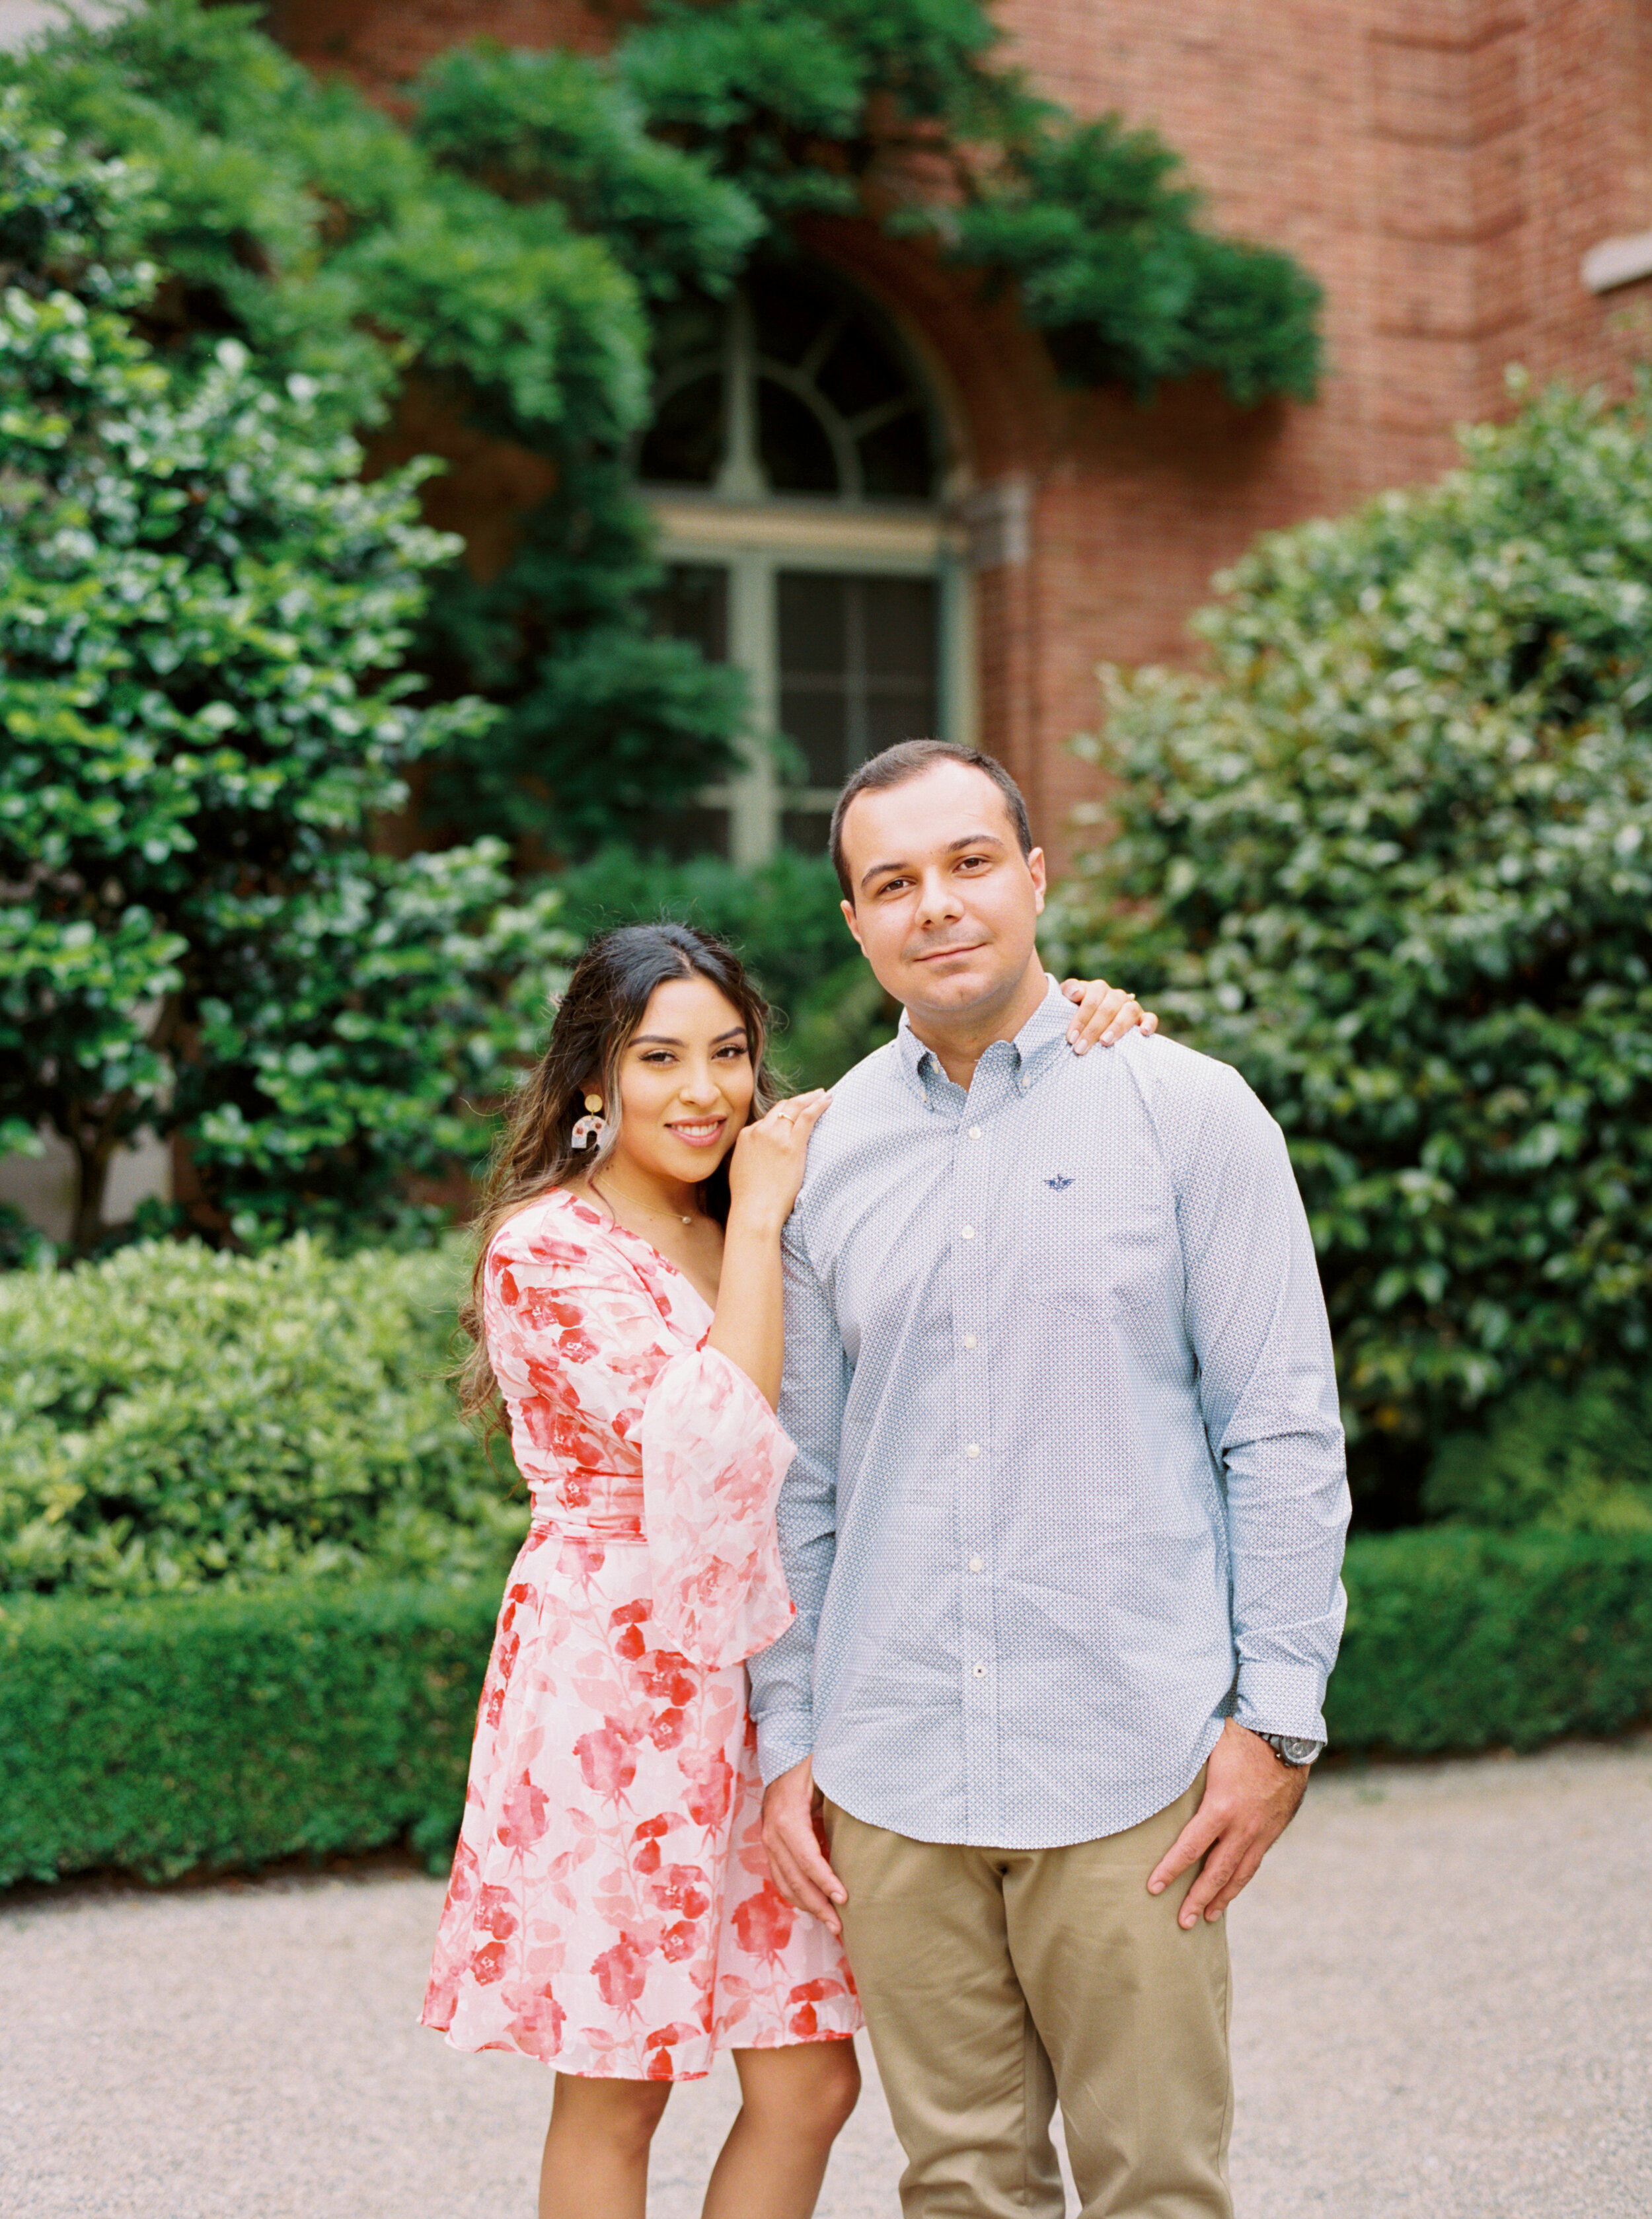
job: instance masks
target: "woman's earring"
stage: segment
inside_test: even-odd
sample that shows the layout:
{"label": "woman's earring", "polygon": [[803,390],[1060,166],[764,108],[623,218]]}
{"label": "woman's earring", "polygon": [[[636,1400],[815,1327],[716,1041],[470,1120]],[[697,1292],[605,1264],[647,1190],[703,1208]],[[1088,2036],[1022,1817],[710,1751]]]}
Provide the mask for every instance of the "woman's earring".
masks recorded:
{"label": "woman's earring", "polygon": [[574,1149],[583,1149],[594,1144],[599,1147],[606,1137],[608,1128],[600,1114],[604,1106],[601,1096],[593,1092],[584,1095],[584,1106],[588,1114],[577,1121],[572,1129],[571,1144]]}

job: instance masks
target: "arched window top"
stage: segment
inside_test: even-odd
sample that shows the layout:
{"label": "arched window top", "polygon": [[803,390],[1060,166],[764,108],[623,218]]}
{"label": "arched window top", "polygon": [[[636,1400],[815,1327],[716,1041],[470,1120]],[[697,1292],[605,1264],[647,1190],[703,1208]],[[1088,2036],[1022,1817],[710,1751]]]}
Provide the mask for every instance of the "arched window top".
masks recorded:
{"label": "arched window top", "polygon": [[737,500],[780,494],[849,501],[928,501],[935,494],[936,460],[929,405],[914,373],[872,313],[830,281],[788,267],[758,272],[726,302],[685,301],[662,317],[658,333],[655,415],[637,454],[639,475],[646,483],[704,488]]}

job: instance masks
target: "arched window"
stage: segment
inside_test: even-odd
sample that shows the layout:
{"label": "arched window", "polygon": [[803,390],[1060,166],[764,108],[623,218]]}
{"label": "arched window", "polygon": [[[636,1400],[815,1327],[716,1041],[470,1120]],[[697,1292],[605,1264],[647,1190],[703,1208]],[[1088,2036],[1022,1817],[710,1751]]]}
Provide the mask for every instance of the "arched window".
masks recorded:
{"label": "arched window", "polygon": [[669,573],[658,612],[661,626],[745,668],[755,708],[744,772],[660,833],[678,851],[711,848],[750,863],[780,842],[818,850],[835,789],[859,761],[898,738],[958,731],[962,719],[961,594],[939,494],[943,455],[939,420],[905,349],[868,306],[824,274],[789,265],[760,270],[727,302],[686,301],[661,320],[654,417],[637,449],[637,473],[659,519]]}

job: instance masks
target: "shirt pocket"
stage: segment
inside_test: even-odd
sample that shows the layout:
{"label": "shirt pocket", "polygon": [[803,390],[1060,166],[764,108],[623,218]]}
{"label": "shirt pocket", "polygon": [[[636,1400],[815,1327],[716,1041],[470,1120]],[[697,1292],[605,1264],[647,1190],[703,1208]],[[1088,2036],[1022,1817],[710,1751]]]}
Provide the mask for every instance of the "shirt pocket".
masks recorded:
{"label": "shirt pocket", "polygon": [[1130,1318],[1163,1312],[1171,1285],[1179,1284],[1179,1253],[1173,1199],[1155,1178],[1131,1170],[1112,1176],[1093,1165],[1080,1171],[1037,1171],[1020,1197],[1022,1284],[1031,1301],[1086,1310],[1099,1318]]}

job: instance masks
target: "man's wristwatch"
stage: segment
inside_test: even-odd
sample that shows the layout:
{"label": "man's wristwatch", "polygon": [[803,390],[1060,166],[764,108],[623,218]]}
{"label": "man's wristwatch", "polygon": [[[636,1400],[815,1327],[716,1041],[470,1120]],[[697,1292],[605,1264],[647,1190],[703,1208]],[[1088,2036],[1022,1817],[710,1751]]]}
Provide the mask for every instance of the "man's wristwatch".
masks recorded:
{"label": "man's wristwatch", "polygon": [[1265,1743],[1282,1763],[1293,1768],[1302,1768],[1311,1765],[1322,1751],[1324,1745],[1320,1740],[1269,1733],[1261,1733],[1257,1737]]}

